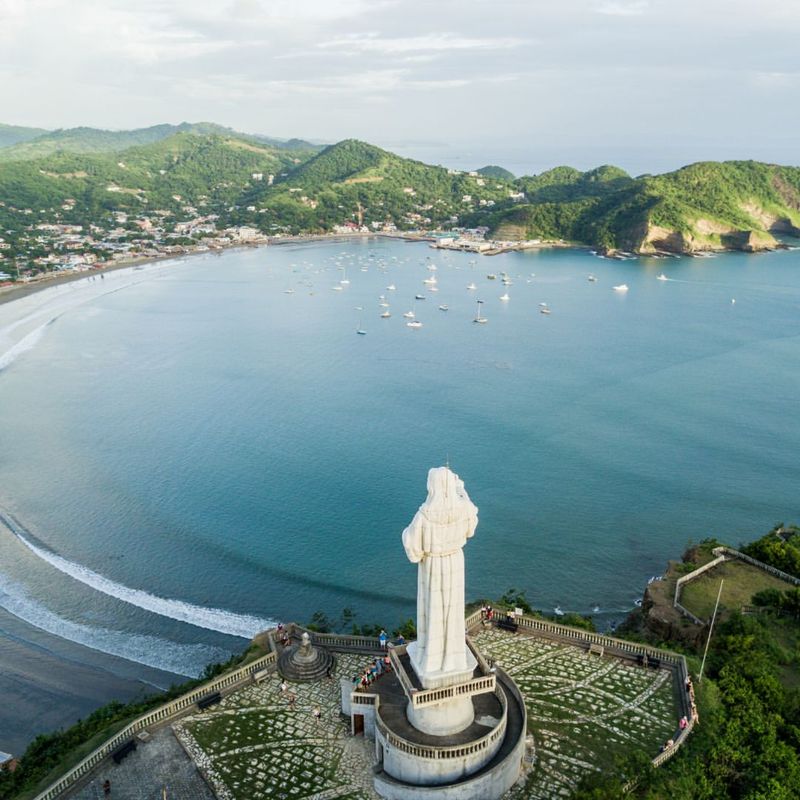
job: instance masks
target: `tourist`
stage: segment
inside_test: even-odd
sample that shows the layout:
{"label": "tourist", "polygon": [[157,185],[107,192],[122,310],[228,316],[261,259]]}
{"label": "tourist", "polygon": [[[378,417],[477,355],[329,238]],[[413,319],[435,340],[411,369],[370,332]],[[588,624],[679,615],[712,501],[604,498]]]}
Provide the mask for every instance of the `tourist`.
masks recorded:
{"label": "tourist", "polygon": [[386,672],[390,672],[391,670],[391,660],[389,655],[384,656],[384,671]]}
{"label": "tourist", "polygon": [[326,678],[331,681],[333,677],[332,673],[333,667],[333,663],[329,664],[326,670]]}
{"label": "tourist", "polygon": [[296,696],[294,693],[290,693],[288,697],[288,706],[291,710],[295,710],[296,706]]}
{"label": "tourist", "polygon": [[103,784],[102,786],[104,794],[107,797],[111,795],[111,785],[110,780],[106,779]]}
{"label": "tourist", "polygon": [[358,689],[361,684],[361,680],[360,676],[357,675],[353,675],[351,679],[352,684],[354,689]]}
{"label": "tourist", "polygon": [[319,722],[321,717],[321,711],[319,707],[320,706],[314,706],[312,713],[316,721]]}
{"label": "tourist", "polygon": [[284,694],[288,691],[288,685],[285,680],[281,682],[280,687],[281,693]]}
{"label": "tourist", "polygon": [[679,726],[681,730],[685,730],[688,725],[688,720],[686,716],[684,716],[680,719]]}
{"label": "tourist", "polygon": [[388,636],[385,630],[381,629],[379,636],[380,647],[385,650],[387,646],[388,640]]}
{"label": "tourist", "polygon": [[402,634],[399,634],[397,638],[396,642],[398,646],[401,646],[405,644],[405,640]]}

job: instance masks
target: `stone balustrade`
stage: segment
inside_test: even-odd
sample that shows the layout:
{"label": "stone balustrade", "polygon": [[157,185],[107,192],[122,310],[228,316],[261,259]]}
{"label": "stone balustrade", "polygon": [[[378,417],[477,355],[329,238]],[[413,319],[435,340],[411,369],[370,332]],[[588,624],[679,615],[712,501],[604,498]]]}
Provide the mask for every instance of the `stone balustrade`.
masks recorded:
{"label": "stone balustrade", "polygon": [[138,718],[128,725],[89,754],[63,776],[44,791],[36,796],[33,800],[53,800],[94,768],[118,747],[137,733],[151,726],[160,724],[178,716],[196,704],[198,700],[211,693],[218,692],[236,685],[251,681],[255,673],[275,667],[277,658],[276,653],[272,652],[242,667],[213,680]]}
{"label": "stone balustrade", "polygon": [[495,695],[500,703],[502,708],[501,718],[497,725],[482,737],[464,745],[440,746],[429,746],[411,742],[397,735],[388,728],[381,718],[379,698],[375,698],[376,718],[376,725],[380,733],[387,742],[403,752],[418,758],[422,758],[434,760],[451,759],[460,759],[488,749],[505,735],[508,712],[506,697],[502,689],[495,688]]}

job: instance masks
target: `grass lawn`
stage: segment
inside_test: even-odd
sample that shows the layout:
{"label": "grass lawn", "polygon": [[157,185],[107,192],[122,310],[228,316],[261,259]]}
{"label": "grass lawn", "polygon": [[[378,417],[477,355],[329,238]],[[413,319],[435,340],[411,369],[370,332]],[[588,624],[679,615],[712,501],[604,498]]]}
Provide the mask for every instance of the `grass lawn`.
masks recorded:
{"label": "grass lawn", "polygon": [[753,594],[765,589],[776,589],[783,591],[792,588],[792,585],[764,571],[744,562],[734,560],[724,562],[683,585],[681,592],[680,604],[700,619],[709,620],[712,615],[721,578],[725,581],[722,590],[719,609],[738,610],[744,605],[750,605]]}
{"label": "grass lawn", "polygon": [[673,684],[671,672],[638,667],[613,658],[590,655],[580,648],[530,636],[506,634],[495,630],[479,632],[473,639],[482,651],[496,660],[514,679],[526,700],[529,728],[536,742],[537,765],[523,792],[512,795],[515,799],[546,800],[569,795],[587,772],[613,770],[616,757],[639,751],[653,758],[667,739],[675,735],[678,725],[677,687]]}

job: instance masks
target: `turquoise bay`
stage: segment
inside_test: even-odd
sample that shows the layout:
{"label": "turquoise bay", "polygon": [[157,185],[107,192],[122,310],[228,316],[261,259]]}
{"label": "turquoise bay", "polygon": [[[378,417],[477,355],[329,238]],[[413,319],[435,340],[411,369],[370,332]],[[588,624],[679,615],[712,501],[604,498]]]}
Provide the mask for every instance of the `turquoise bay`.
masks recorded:
{"label": "turquoise bay", "polygon": [[[755,537],[779,521],[800,519],[800,425],[800,251],[760,255],[728,254],[711,259],[604,261],[582,251],[544,250],[481,259],[387,239],[243,250],[162,267],[134,286],[101,296],[59,317],[32,348],[1,372],[0,500],[44,548],[113,582],[154,596],[265,619],[307,619],[319,609],[336,619],[345,605],[357,610],[357,620],[392,626],[413,613],[416,572],[406,560],[398,536],[424,498],[426,470],[449,459],[481,512],[478,532],[467,548],[467,597],[496,596],[511,586],[524,590],[535,606],[585,612],[599,605],[601,620],[619,618],[686,542],[716,535],[734,543]],[[29,620],[46,612],[85,632],[104,631],[116,653],[181,672],[196,671],[211,652],[234,651],[242,640],[114,596],[46,561],[10,535],[0,537],[0,604],[12,612],[25,600]],[[175,643],[178,663],[158,661],[158,642]],[[423,328],[411,330],[402,315],[413,308]],[[422,284],[437,266],[438,294]],[[390,303],[391,319],[381,319],[380,294]],[[477,298],[489,323],[474,325]]]}

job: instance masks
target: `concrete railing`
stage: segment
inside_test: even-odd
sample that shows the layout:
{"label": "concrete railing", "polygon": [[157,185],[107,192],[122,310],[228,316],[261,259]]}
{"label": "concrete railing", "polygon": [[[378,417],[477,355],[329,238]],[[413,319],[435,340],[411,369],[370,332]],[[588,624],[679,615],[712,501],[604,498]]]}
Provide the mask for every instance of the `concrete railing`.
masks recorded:
{"label": "concrete railing", "polygon": [[749,556],[739,551],[723,546],[716,548],[712,551],[714,555],[726,556],[730,559],[735,559],[743,561],[752,565],[796,586],[800,586],[800,578],[799,578]]}
{"label": "concrete railing", "polygon": [[411,694],[411,703],[417,708],[438,703],[456,697],[470,696],[487,693],[496,689],[496,680],[494,674],[473,679],[469,681],[451,686],[417,691]]}
{"label": "concrete railing", "polygon": [[497,725],[481,738],[464,745],[453,745],[445,747],[423,745],[409,741],[397,735],[388,728],[381,718],[379,701],[376,697],[375,710],[376,726],[386,741],[396,748],[415,757],[436,760],[461,758],[489,748],[499,739],[505,735],[508,713],[507,702],[503,689],[495,689],[495,694],[502,707],[501,718]]}
{"label": "concrete railing", "polygon": [[693,571],[677,579],[675,589],[673,607],[696,624],[703,626],[708,624],[708,620],[703,620],[699,618],[683,606],[680,602],[681,593],[684,585],[697,578],[706,572],[727,561],[734,560],[740,560],[796,586],[800,586],[800,579],[738,551],[724,546],[713,548],[712,553],[715,558]]}
{"label": "concrete railing", "polygon": [[519,631],[530,630],[569,644],[586,647],[590,644],[599,644],[616,655],[621,655],[631,658],[635,658],[641,655],[657,659],[669,665],[675,665],[681,657],[676,654],[643,644],[619,639],[613,637],[527,616],[515,616]]}
{"label": "concrete railing", "polygon": [[107,757],[119,746],[141,731],[151,726],[160,724],[183,713],[205,696],[251,680],[255,673],[274,666],[276,662],[276,654],[272,652],[242,667],[213,680],[136,719],[88,755],[68,772],[44,791],[36,796],[33,800],[53,800],[73,785]]}
{"label": "concrete railing", "polygon": [[697,569],[681,577],[676,580],[673,607],[686,617],[696,624],[703,626],[707,624],[707,622],[699,618],[679,603],[683,585],[703,574],[729,559],[726,555],[720,555]]}

